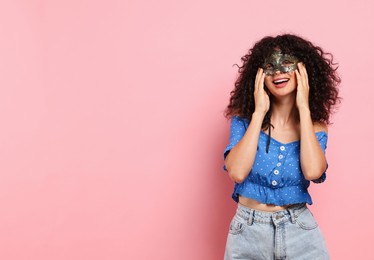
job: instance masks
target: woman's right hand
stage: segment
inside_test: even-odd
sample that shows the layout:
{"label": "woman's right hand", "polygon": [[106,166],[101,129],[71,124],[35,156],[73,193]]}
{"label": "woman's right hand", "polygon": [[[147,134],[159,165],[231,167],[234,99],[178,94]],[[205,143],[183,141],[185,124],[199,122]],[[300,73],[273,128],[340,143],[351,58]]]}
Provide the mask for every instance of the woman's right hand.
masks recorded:
{"label": "woman's right hand", "polygon": [[270,107],[270,100],[268,95],[264,89],[264,82],[265,74],[262,68],[259,68],[256,75],[255,84],[254,94],[255,104],[255,112],[259,112],[264,114],[265,115],[269,109]]}

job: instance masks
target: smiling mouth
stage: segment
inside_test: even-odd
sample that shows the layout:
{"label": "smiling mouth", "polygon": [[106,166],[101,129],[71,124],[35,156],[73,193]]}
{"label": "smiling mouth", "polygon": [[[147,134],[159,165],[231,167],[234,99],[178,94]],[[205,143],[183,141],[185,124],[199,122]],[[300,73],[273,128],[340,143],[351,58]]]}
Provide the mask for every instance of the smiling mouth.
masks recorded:
{"label": "smiling mouth", "polygon": [[288,79],[278,79],[280,80],[275,80],[274,79],[273,84],[278,85],[282,83],[288,82],[290,80]]}

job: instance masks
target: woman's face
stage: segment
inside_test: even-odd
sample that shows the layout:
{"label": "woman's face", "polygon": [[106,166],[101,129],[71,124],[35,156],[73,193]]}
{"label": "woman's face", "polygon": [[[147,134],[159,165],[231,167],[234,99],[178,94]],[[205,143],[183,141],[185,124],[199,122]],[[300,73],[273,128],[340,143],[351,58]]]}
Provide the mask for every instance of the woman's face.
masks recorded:
{"label": "woman's face", "polygon": [[295,71],[297,69],[297,65],[298,61],[297,57],[290,55],[281,53],[281,50],[275,50],[273,54],[266,59],[264,65],[263,63],[263,68],[266,75],[264,82],[270,93],[277,97],[284,96],[294,92],[296,90],[297,82]]}

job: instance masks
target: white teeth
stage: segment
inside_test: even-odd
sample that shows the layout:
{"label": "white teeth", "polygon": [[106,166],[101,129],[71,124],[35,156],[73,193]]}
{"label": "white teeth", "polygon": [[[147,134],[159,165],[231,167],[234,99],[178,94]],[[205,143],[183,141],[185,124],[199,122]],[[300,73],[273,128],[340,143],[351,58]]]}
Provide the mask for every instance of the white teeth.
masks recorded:
{"label": "white teeth", "polygon": [[276,83],[276,84],[288,81],[288,79],[280,79],[273,82]]}

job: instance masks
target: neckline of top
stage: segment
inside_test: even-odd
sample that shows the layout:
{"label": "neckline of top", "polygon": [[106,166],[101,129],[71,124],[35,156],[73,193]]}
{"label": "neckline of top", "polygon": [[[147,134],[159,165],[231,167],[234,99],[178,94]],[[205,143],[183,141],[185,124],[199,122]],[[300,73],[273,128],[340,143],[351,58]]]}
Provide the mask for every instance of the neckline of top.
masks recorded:
{"label": "neckline of top", "polygon": [[[300,141],[301,140],[292,141],[287,143],[283,143],[277,140],[272,137],[270,137],[270,139],[277,143],[281,144],[282,145],[288,145],[296,143],[299,143]],[[320,133],[328,135],[327,134],[325,131],[318,131],[314,133],[316,134],[316,135]],[[265,132],[261,130],[260,133],[267,137],[268,139],[269,135],[265,133]]]}

